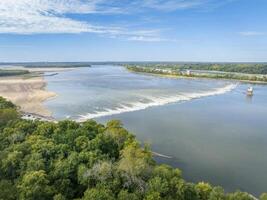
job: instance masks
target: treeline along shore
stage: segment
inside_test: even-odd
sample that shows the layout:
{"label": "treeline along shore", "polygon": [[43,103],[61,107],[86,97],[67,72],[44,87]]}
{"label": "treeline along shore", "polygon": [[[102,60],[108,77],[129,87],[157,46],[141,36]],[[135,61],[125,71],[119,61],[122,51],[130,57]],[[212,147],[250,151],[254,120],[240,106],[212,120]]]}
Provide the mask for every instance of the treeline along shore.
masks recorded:
{"label": "treeline along shore", "polygon": [[[221,187],[202,182],[192,183],[185,181],[180,170],[166,165],[159,165],[154,160],[149,146],[142,147],[135,137],[126,130],[119,121],[113,120],[104,125],[91,120],[80,123],[67,120],[56,123],[44,121],[22,119],[16,105],[0,96],[0,195],[0,199],[11,200],[22,199],[37,200],[69,200],[73,199],[88,200],[253,200],[257,199],[248,193],[239,191],[228,193]],[[263,193],[259,198],[262,200],[266,200],[267,194]]]}
{"label": "treeline along shore", "polygon": [[154,74],[171,76],[178,77],[191,77],[202,78],[225,79],[230,79],[249,82],[262,83],[267,83],[267,64],[263,63],[259,64],[260,63],[250,64],[231,64],[227,63],[211,64],[204,63],[186,64],[165,64],[163,63],[159,64],[153,63],[155,64],[129,64],[123,65],[129,70],[135,72],[149,73]]}
{"label": "treeline along shore", "polygon": [[0,69],[0,77],[11,76],[25,75],[31,73],[27,70],[18,70],[20,69],[12,70],[4,69]]}

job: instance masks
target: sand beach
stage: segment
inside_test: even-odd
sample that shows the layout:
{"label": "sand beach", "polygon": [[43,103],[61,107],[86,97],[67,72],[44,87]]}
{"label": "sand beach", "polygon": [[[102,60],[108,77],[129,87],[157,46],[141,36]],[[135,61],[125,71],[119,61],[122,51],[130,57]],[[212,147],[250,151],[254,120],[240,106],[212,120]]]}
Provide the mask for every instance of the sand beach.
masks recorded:
{"label": "sand beach", "polygon": [[41,104],[48,99],[56,96],[55,92],[50,92],[46,90],[46,83],[44,77],[40,76],[36,77],[28,78],[17,76],[12,77],[2,77],[0,80],[0,96],[4,97],[19,106],[21,111],[27,113],[34,113],[46,117],[50,117],[52,113]]}

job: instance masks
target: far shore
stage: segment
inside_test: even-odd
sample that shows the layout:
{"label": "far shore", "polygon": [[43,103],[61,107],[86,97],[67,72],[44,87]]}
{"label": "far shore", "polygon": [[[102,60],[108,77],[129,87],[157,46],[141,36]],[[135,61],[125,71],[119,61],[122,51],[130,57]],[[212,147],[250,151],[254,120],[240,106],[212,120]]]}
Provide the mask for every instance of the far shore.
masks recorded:
{"label": "far shore", "polygon": [[267,83],[267,82],[263,81],[259,81],[245,80],[238,79],[222,78],[203,77],[199,76],[191,75],[193,76],[181,75],[172,74],[164,73],[157,73],[149,72],[137,71],[130,69],[126,67],[127,70],[133,73],[142,74],[144,74],[154,76],[169,78],[173,78],[178,79],[178,78],[191,79],[204,79],[223,80],[234,81],[244,83],[257,84],[261,84],[266,85]]}
{"label": "far shore", "polygon": [[36,73],[53,72],[58,72],[74,70],[76,68],[74,67],[63,68],[57,67],[51,67],[47,68],[43,67],[35,67],[33,68],[21,66],[8,66],[8,68],[6,67],[1,67],[0,65],[0,69],[18,70],[26,70],[30,72],[31,73]]}

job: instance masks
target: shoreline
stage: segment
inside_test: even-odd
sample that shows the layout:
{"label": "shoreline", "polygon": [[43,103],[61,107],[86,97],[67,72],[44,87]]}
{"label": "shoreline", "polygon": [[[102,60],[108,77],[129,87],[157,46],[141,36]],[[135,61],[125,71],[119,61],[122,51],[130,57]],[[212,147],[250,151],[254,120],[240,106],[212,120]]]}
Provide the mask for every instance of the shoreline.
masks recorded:
{"label": "shoreline", "polygon": [[47,91],[46,87],[47,85],[43,75],[39,76],[30,77],[20,76],[15,76],[5,77],[0,80],[0,95],[9,100],[13,102],[18,106],[20,111],[24,114],[32,114],[45,118],[52,118],[52,112],[47,109],[43,104],[46,101],[57,96],[57,94],[53,92]]}
{"label": "shoreline", "polygon": [[263,81],[259,81],[245,80],[238,79],[224,78],[219,78],[205,77],[190,75],[192,76],[182,75],[168,74],[149,72],[136,71],[128,68],[126,66],[126,69],[130,72],[138,74],[142,74],[155,76],[169,78],[177,79],[181,78],[188,79],[202,79],[215,80],[219,80],[234,81],[243,83],[254,84],[267,85],[267,82]]}
{"label": "shoreline", "polygon": [[[22,115],[22,118],[32,120],[36,119],[44,121],[50,121],[57,122],[52,116],[53,113],[45,107],[44,102],[52,99],[58,96],[56,93],[47,90],[47,83],[45,79],[46,76],[56,76],[61,72],[74,70],[77,68],[71,67],[67,68],[53,67],[44,68],[46,67],[27,68],[22,66],[10,66],[9,70],[28,70],[29,72],[28,74],[22,75],[7,76],[1,77],[0,84],[0,95],[7,99],[11,101],[16,105],[17,105]],[[45,74],[49,72],[51,74]]]}

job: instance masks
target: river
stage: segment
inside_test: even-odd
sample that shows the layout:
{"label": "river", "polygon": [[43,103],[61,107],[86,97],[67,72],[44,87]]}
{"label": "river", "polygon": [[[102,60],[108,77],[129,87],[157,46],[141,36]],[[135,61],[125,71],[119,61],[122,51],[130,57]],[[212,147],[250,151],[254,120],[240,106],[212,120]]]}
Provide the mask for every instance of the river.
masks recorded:
{"label": "river", "polygon": [[255,93],[253,97],[247,97],[245,93],[250,84],[239,83],[234,81],[199,79],[174,79],[128,72],[125,68],[119,66],[105,65],[95,65],[91,67],[62,72],[55,76],[45,77],[48,84],[46,89],[57,93],[58,97],[45,102],[45,106],[53,112],[53,116],[58,119],[72,119],[80,121],[93,118],[99,122],[104,123],[111,119],[118,119],[122,121],[126,128],[132,132],[142,142],[150,143],[153,151],[172,158],[155,157],[159,163],[166,163],[181,169],[186,180],[194,182],[202,181],[209,182],[214,185],[221,185],[228,191],[243,190],[256,195],[267,191],[267,85],[254,85]]}

